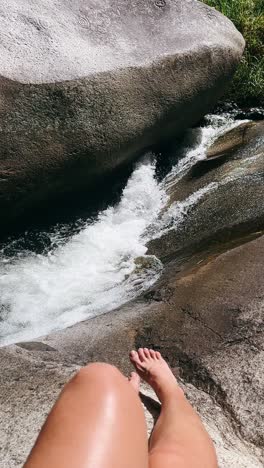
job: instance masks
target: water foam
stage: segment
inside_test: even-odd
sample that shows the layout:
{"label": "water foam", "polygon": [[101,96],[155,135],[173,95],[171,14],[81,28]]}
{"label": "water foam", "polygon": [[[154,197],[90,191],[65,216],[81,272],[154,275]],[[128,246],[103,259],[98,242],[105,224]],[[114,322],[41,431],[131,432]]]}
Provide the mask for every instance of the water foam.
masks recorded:
{"label": "water foam", "polygon": [[181,201],[177,201],[171,204],[168,208],[162,215],[160,219],[156,222],[155,231],[152,237],[152,239],[160,238],[165,234],[172,230],[174,230],[181,225],[192,208],[197,205],[197,203],[209,193],[214,190],[216,190],[219,184],[215,182],[213,182],[200,189],[188,196],[185,200]]}
{"label": "water foam", "polygon": [[[65,244],[45,255],[29,254],[25,257],[8,260],[4,257],[0,274],[0,301],[2,305],[0,328],[1,344],[28,339],[45,334],[52,330],[69,326],[84,319],[112,309],[130,298],[136,283],[134,271],[136,267],[134,260],[145,255],[147,248],[143,234],[147,227],[153,222],[166,202],[166,195],[155,180],[155,166],[150,160],[141,164],[136,168],[128,182],[119,204],[114,207],[110,207],[99,215],[97,221],[84,227],[80,233],[74,236]],[[147,287],[156,279],[157,264],[150,262],[151,275],[145,275],[145,280],[137,290]]]}
{"label": "water foam", "polygon": [[[201,128],[190,129],[187,134],[185,151],[183,156],[164,179],[162,184],[166,191],[169,192],[170,187],[183,177],[190,168],[198,161],[205,159],[207,150],[217,138],[218,138],[228,130],[228,131],[240,125],[243,121],[238,120],[234,121],[232,117],[227,114],[221,115],[208,115],[206,119],[207,125]],[[193,146],[188,144],[188,141],[196,141],[197,143]]]}
{"label": "water foam", "polygon": [[[192,167],[198,162],[206,158],[207,149],[212,145],[214,141],[227,131],[239,126],[243,121],[234,121],[230,115],[226,114],[222,115],[207,115],[207,125],[202,128],[195,128],[190,130],[187,134],[185,152],[183,156],[171,170],[163,180],[161,185],[166,193],[170,194],[171,189],[175,186],[188,171]],[[160,215],[155,221],[151,227],[151,239],[158,239],[171,230],[175,229],[184,223],[186,217],[192,208],[196,206],[198,202],[211,192],[217,189],[220,184],[217,182],[212,182],[207,185],[190,194],[185,200],[175,202],[167,206],[166,209],[161,211]],[[196,141],[195,147],[189,146],[187,141]]]}

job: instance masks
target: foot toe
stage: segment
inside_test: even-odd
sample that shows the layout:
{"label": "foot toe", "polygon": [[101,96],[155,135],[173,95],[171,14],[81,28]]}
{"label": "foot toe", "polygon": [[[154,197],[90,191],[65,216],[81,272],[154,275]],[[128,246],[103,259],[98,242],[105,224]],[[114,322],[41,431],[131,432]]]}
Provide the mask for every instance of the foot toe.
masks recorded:
{"label": "foot toe", "polygon": [[144,354],[146,358],[150,358],[151,357],[150,352],[148,348],[144,348]]}
{"label": "foot toe", "polygon": [[139,357],[138,352],[137,352],[133,350],[133,351],[130,352],[130,359],[132,363],[140,365],[138,364],[141,364],[141,361]]}
{"label": "foot toe", "polygon": [[139,358],[141,362],[145,361],[145,354],[143,348],[139,348],[138,351]]}

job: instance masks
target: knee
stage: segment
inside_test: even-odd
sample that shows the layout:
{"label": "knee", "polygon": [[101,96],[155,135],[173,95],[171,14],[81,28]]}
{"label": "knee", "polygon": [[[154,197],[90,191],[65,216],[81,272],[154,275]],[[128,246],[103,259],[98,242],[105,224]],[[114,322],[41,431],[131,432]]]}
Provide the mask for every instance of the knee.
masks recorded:
{"label": "knee", "polygon": [[103,385],[107,383],[107,385],[112,384],[121,379],[124,379],[124,377],[116,367],[112,365],[105,363],[91,363],[84,367],[79,370],[73,379],[75,383],[79,384],[83,384],[89,382],[97,382]]}

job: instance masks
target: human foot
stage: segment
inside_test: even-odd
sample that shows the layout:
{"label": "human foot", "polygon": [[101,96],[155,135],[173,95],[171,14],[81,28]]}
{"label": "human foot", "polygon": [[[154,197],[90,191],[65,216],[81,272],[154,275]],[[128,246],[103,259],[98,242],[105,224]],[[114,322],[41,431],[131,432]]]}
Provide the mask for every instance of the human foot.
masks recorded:
{"label": "human foot", "polygon": [[140,379],[139,375],[135,372],[132,372],[128,380],[131,385],[136,391],[138,393],[139,393]]}
{"label": "human foot", "polygon": [[153,389],[162,403],[169,397],[177,395],[183,395],[183,392],[178,385],[176,380],[170,368],[159,352],[146,348],[141,348],[137,351],[131,351],[130,355],[130,359],[140,377],[148,383]]}

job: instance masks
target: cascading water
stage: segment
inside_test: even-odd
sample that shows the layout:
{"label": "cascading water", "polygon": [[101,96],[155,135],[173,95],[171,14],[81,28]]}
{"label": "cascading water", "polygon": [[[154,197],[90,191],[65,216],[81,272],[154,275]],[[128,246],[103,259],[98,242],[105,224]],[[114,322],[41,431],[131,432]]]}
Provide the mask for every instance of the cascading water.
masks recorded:
{"label": "cascading water", "polygon": [[207,126],[189,131],[193,133],[200,132],[200,141],[195,148],[186,148],[184,157],[175,165],[162,181],[158,182],[155,176],[155,158],[151,155],[146,155],[142,161],[137,164],[123,192],[119,203],[100,213],[95,220],[88,219],[83,223],[79,232],[69,237],[66,241],[62,233],[65,227],[61,225],[56,232],[50,235],[50,248],[42,254],[27,250],[17,251],[14,255],[7,254],[9,245],[5,245],[0,253],[0,345],[32,339],[55,330],[67,327],[87,318],[107,312],[126,302],[151,286],[161,274],[162,264],[157,258],[147,255],[147,244],[151,239],[159,237],[166,231],[177,228],[184,220],[189,211],[209,192],[217,188],[217,183],[212,183],[194,193],[183,201],[168,205],[170,186],[174,184],[199,160],[203,159],[207,148],[221,133],[239,124],[227,116],[209,116]]}

